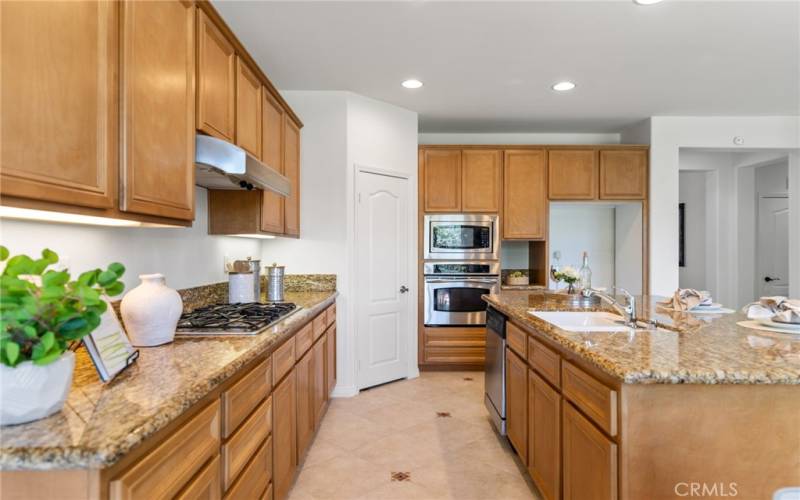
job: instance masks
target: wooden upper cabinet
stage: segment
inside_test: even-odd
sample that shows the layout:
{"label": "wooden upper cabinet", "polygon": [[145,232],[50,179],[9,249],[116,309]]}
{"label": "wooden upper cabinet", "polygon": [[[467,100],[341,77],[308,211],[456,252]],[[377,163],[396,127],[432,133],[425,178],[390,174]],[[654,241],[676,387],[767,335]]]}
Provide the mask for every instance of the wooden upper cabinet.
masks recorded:
{"label": "wooden upper cabinet", "polygon": [[584,417],[568,403],[564,401],[562,410],[563,440],[563,500],[614,500],[618,497],[617,492],[617,445],[606,437]]}
{"label": "wooden upper cabinet", "polygon": [[235,130],[235,120],[236,56],[234,46],[214,23],[201,9],[197,9],[198,90],[197,97],[197,129],[230,142],[234,142]]}
{"label": "wooden upper cabinet", "polygon": [[461,150],[433,150],[423,150],[423,159],[424,211],[429,212],[461,212]]}
{"label": "wooden upper cabinet", "polygon": [[262,87],[259,79],[254,72],[241,58],[237,56],[236,61],[236,144],[246,150],[254,156],[260,159],[262,154],[261,148],[262,140]]}
{"label": "wooden upper cabinet", "polygon": [[562,150],[548,150],[548,195],[551,200],[592,200],[597,199],[598,183],[598,154],[596,150],[590,149]]}
{"label": "wooden upper cabinet", "polygon": [[461,192],[463,212],[498,212],[501,206],[502,186],[502,165],[503,155],[501,150],[462,150]]}
{"label": "wooden upper cabinet", "polygon": [[528,416],[527,412],[528,404],[527,392],[528,376],[528,369],[526,363],[510,349],[506,349],[506,392],[507,436],[523,462],[527,464],[527,442]]}
{"label": "wooden upper cabinet", "polygon": [[[262,138],[261,143],[262,161],[280,173],[284,173],[283,160],[283,147],[284,119],[285,113],[282,107],[266,89],[262,87]],[[284,197],[268,190],[263,192],[261,212],[261,231],[280,234],[284,233]]]}
{"label": "wooden upper cabinet", "polygon": [[547,171],[545,165],[545,150],[528,149],[530,150],[509,150],[505,151],[503,182],[504,186],[502,228],[504,239],[520,239],[529,240],[547,238],[547,228],[548,207],[547,198]]}
{"label": "wooden upper cabinet", "polygon": [[291,194],[285,198],[284,202],[285,218],[285,234],[292,236],[299,236],[300,232],[300,130],[297,124],[293,120],[286,116],[284,120],[284,175],[291,181]]}
{"label": "wooden upper cabinet", "polygon": [[122,130],[121,211],[186,220],[194,219],[194,172],[195,135],[194,124],[195,96],[195,16],[193,3],[173,0],[165,2],[122,2],[121,98],[122,104]]}
{"label": "wooden upper cabinet", "polygon": [[117,155],[117,104],[118,2],[90,1],[54,2],[0,2],[0,99],[2,106],[0,117],[0,191],[1,195],[56,202],[88,207],[109,208],[115,206],[118,164]]}
{"label": "wooden upper cabinet", "polygon": [[646,199],[648,191],[647,187],[648,179],[647,173],[648,169],[648,150],[601,150],[600,155],[600,199]]}

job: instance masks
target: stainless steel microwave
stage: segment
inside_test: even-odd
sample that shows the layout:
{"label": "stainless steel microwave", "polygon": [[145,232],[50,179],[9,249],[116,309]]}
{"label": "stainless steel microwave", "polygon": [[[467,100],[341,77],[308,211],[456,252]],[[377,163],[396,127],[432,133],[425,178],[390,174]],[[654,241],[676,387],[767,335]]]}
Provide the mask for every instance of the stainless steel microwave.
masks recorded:
{"label": "stainless steel microwave", "polygon": [[424,259],[495,260],[499,259],[499,236],[498,217],[494,215],[460,214],[442,214],[440,215],[425,215],[424,220]]}

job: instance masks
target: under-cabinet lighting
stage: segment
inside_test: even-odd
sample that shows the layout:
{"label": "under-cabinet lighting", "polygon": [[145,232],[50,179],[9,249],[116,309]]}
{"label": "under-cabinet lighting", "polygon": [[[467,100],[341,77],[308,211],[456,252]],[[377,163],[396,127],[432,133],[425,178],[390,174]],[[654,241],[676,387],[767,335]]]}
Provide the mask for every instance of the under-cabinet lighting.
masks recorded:
{"label": "under-cabinet lighting", "polygon": [[259,234],[253,233],[251,234],[234,234],[229,236],[231,236],[245,238],[267,239],[273,239],[276,237],[272,235]]}
{"label": "under-cabinet lighting", "polygon": [[659,3],[663,0],[633,0],[635,4],[641,5],[645,5],[643,6],[650,5]]}
{"label": "under-cabinet lighting", "polygon": [[414,79],[409,79],[404,81],[400,84],[407,89],[417,89],[423,86],[423,84],[420,80]]}
{"label": "under-cabinet lighting", "polygon": [[574,83],[570,81],[564,81],[556,83],[552,87],[552,89],[559,92],[568,91],[573,89],[576,87],[575,83]]}
{"label": "under-cabinet lighting", "polygon": [[[0,218],[40,221],[45,222],[74,224],[107,226],[136,227],[146,225],[141,222],[136,221],[69,213],[48,211],[5,206],[0,206]],[[157,226],[154,224],[147,224],[151,226]]]}

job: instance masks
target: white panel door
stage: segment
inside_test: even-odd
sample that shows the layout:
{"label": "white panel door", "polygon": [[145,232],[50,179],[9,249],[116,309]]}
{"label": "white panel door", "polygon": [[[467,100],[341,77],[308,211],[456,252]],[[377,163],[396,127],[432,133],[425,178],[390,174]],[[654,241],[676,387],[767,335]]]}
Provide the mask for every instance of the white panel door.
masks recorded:
{"label": "white panel door", "polygon": [[407,377],[408,365],[409,326],[408,315],[409,300],[408,285],[409,250],[408,203],[408,179],[359,171],[357,181],[356,218],[356,275],[358,374],[358,385],[360,389]]}
{"label": "white panel door", "polygon": [[789,218],[788,197],[759,197],[758,236],[758,274],[756,278],[760,285],[761,296],[789,296],[789,263],[788,248]]}

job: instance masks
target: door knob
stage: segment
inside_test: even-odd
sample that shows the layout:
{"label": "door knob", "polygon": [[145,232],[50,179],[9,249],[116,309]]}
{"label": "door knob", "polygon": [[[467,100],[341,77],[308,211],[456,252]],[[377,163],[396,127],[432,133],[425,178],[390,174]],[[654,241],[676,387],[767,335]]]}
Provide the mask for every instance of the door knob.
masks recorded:
{"label": "door knob", "polygon": [[400,293],[405,293],[409,291],[409,287],[408,289],[405,285],[402,285],[400,288]]}
{"label": "door knob", "polygon": [[765,282],[780,281],[780,278],[775,278],[767,276],[764,279]]}

